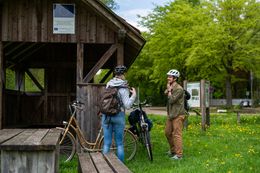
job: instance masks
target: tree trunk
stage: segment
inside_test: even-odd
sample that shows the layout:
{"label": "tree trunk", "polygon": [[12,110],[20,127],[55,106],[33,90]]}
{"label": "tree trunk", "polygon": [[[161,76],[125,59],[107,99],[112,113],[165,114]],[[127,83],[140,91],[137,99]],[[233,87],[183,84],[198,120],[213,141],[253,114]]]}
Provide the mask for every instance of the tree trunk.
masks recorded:
{"label": "tree trunk", "polygon": [[227,74],[226,81],[226,105],[227,107],[231,107],[232,105],[232,95],[231,80],[231,75],[229,74]]}

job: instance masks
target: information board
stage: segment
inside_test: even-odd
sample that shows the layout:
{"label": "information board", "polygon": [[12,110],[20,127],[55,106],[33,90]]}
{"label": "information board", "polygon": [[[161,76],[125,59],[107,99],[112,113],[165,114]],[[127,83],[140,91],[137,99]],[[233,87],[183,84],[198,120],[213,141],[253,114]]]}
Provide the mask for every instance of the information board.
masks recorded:
{"label": "information board", "polygon": [[53,4],[53,33],[56,34],[75,34],[75,4]]}

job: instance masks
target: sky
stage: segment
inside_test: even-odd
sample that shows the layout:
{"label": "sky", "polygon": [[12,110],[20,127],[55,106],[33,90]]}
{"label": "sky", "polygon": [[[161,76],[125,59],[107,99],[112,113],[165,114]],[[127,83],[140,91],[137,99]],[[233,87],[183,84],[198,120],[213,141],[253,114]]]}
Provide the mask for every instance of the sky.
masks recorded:
{"label": "sky", "polygon": [[141,31],[146,31],[147,29],[138,25],[138,21],[140,20],[137,16],[137,15],[144,16],[152,12],[156,5],[163,6],[167,4],[170,0],[115,0],[115,1],[119,6],[120,7],[116,10],[114,10],[115,13],[124,19],[129,23],[137,28]]}

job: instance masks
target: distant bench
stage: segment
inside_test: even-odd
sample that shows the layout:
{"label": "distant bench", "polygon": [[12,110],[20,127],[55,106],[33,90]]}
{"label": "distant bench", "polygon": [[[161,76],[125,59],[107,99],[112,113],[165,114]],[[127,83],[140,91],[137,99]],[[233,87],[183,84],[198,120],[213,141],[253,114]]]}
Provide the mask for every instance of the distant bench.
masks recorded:
{"label": "distant bench", "polygon": [[83,173],[131,173],[131,172],[117,157],[114,153],[110,153],[106,155],[103,155],[103,154],[99,152],[94,152],[96,153],[78,153],[78,161],[79,159],[78,168],[78,172]]}
{"label": "distant bench", "polygon": [[1,161],[1,172],[6,173],[4,172],[39,173],[54,173],[59,172],[59,142],[60,131],[53,129],[2,129],[0,132],[0,139]]}

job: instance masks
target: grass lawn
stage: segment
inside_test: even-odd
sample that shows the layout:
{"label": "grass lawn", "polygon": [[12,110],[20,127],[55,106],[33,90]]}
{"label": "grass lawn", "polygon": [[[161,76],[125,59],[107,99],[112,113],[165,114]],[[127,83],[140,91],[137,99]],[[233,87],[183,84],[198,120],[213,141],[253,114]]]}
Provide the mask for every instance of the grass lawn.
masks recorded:
{"label": "grass lawn", "polygon": [[[140,144],[137,154],[133,160],[126,163],[127,167],[135,173],[166,173],[177,172],[182,173],[215,172],[228,173],[251,172],[260,172],[260,116],[245,115],[241,115],[241,125],[236,125],[236,114],[215,114],[211,116],[211,125],[206,132],[202,132],[200,124],[201,119],[197,116],[190,116],[188,129],[183,131],[184,154],[184,158],[178,161],[170,159],[165,153],[169,149],[164,134],[164,128],[165,116],[149,115],[149,116],[153,121],[154,126],[151,132],[151,136],[153,148],[154,161],[150,162],[147,157],[145,149]],[[77,161],[75,158],[72,163],[60,165],[61,172],[77,172]]]}

